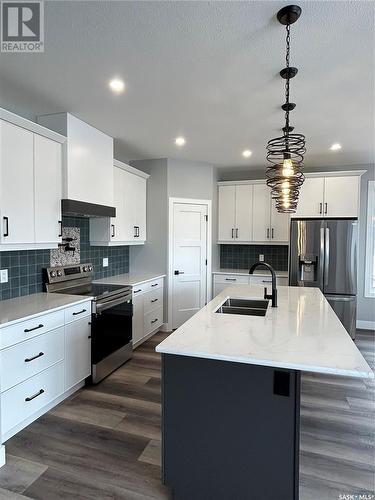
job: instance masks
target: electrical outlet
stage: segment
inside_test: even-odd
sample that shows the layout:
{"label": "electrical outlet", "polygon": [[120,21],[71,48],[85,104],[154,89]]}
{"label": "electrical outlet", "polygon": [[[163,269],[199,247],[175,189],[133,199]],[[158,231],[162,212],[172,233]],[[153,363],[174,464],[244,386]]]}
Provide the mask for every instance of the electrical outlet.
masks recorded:
{"label": "electrical outlet", "polygon": [[8,281],[8,269],[2,269],[4,270],[0,270],[0,282],[3,283],[7,283]]}
{"label": "electrical outlet", "polygon": [[109,259],[107,258],[103,258],[103,267],[108,267],[109,263]]}
{"label": "electrical outlet", "polygon": [[264,262],[264,255],[263,254],[259,254],[259,260],[260,262]]}

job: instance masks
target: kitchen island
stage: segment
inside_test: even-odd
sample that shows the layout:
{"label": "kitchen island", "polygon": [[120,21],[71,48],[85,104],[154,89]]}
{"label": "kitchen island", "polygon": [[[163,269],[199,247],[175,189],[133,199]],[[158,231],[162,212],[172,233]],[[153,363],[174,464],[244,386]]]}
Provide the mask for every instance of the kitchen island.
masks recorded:
{"label": "kitchen island", "polygon": [[263,300],[263,286],[237,285],[226,289],[158,346],[156,350],[162,354],[163,402],[163,480],[172,490],[175,500],[202,499],[298,500],[300,381],[301,371],[365,378],[374,378],[373,373],[318,288],[278,287],[278,308],[272,308],[270,302],[263,317],[221,313],[221,305],[229,298]]}

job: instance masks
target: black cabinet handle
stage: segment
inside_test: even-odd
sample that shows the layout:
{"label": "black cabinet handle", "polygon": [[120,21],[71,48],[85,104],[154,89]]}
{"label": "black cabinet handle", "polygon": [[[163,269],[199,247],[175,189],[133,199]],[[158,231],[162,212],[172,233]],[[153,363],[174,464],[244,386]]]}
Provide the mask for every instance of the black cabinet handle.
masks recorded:
{"label": "black cabinet handle", "polygon": [[91,339],[92,336],[90,335],[89,334],[88,339]]}
{"label": "black cabinet handle", "polygon": [[328,205],[329,204],[325,203],[325,214],[327,214],[328,210]]}
{"label": "black cabinet handle", "polygon": [[37,393],[29,397],[26,397],[25,400],[27,402],[31,401],[45,392],[43,389],[39,389],[41,390]]}
{"label": "black cabinet handle", "polygon": [[319,214],[323,214],[322,213],[323,204],[321,203],[319,203]]}
{"label": "black cabinet handle", "polygon": [[268,227],[267,229],[267,239],[269,239],[270,235],[270,231]]}
{"label": "black cabinet handle", "polygon": [[9,221],[8,217],[4,216],[3,219],[3,220],[6,224],[6,229],[4,233],[3,234],[4,237],[8,237],[9,235]]}
{"label": "black cabinet handle", "polygon": [[236,238],[240,237],[239,236],[239,230],[240,229],[236,228]]}
{"label": "black cabinet handle", "polygon": [[263,283],[272,283],[272,280],[262,280]]}
{"label": "black cabinet handle", "polygon": [[175,270],[174,273],[174,275],[178,275],[185,274],[184,271]]}
{"label": "black cabinet handle", "polygon": [[39,324],[38,326],[28,329],[25,329],[24,332],[27,333],[31,332],[38,329],[43,328],[44,326],[43,324]]}
{"label": "black cabinet handle", "polygon": [[151,287],[159,286],[158,285],[158,283],[154,284],[152,284]]}
{"label": "black cabinet handle", "polygon": [[232,228],[231,233],[232,240],[234,237],[234,228]]}
{"label": "black cabinet handle", "polygon": [[112,238],[115,237],[115,225],[113,224],[111,224],[112,232],[111,231],[111,236]]}
{"label": "black cabinet handle", "polygon": [[235,278],[225,278],[226,281],[237,281],[237,279]]}
{"label": "black cabinet handle", "polygon": [[44,354],[45,353],[41,352],[40,353],[30,358],[27,358],[23,361],[27,362],[30,362],[38,358],[43,356]]}
{"label": "black cabinet handle", "polygon": [[156,299],[151,300],[151,303],[156,303],[154,302],[158,301],[157,297]]}
{"label": "black cabinet handle", "polygon": [[139,226],[134,226],[135,234],[134,232],[134,237],[139,237],[140,235],[140,230]]}
{"label": "black cabinet handle", "polygon": [[140,289],[136,290],[132,293],[135,293],[133,294],[141,292],[142,290],[143,289]]}
{"label": "black cabinet handle", "polygon": [[158,321],[158,318],[157,318],[153,320],[152,319],[151,324],[152,324]]}
{"label": "black cabinet handle", "polygon": [[81,314],[87,311],[85,310],[87,309],[83,309],[80,311],[71,313],[75,316],[76,315],[77,315]]}
{"label": "black cabinet handle", "polygon": [[60,219],[58,222],[59,228],[59,232],[58,237],[62,237],[62,222]]}
{"label": "black cabinet handle", "polygon": [[274,236],[274,228],[272,228],[271,231],[271,237],[273,240]]}

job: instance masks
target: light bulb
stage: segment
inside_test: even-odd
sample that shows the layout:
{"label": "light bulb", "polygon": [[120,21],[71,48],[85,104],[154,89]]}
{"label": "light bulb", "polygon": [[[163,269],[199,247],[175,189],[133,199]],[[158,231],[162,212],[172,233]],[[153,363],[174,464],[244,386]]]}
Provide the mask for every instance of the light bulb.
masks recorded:
{"label": "light bulb", "polygon": [[284,195],[288,195],[290,193],[290,189],[286,188],[284,188],[283,187],[282,192]]}
{"label": "light bulb", "polygon": [[287,158],[283,160],[283,167],[286,168],[292,168],[293,166],[292,160],[289,158]]}
{"label": "light bulb", "polygon": [[281,188],[286,189],[290,188],[290,184],[288,180],[284,181],[283,181],[281,185]]}

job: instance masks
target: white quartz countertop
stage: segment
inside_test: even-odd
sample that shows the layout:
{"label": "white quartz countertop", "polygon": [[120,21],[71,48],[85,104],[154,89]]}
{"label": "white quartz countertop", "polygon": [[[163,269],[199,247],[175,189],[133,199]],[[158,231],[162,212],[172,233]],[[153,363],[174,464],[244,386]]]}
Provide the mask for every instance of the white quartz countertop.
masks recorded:
{"label": "white quartz countertop", "polygon": [[313,372],[364,378],[374,378],[374,374],[321,292],[318,288],[278,286],[278,308],[272,308],[270,302],[265,317],[223,314],[214,312],[228,297],[239,298],[252,298],[263,299],[263,287],[258,285],[237,285],[228,287],[155,348],[158,352],[163,353],[283,368]]}
{"label": "white quartz countertop", "polygon": [[95,283],[114,284],[130,286],[138,285],[155,279],[160,279],[165,277],[165,274],[148,272],[141,272],[137,273],[128,273],[105,278],[93,281]]}
{"label": "white quartz countertop", "polygon": [[[221,274],[242,275],[249,275],[249,269],[238,269],[224,268],[220,268],[220,269],[212,271],[212,274]],[[253,272],[254,276],[270,276],[270,272],[267,270],[257,269]],[[288,277],[288,271],[279,271],[275,270],[275,272],[276,276],[281,277]]]}
{"label": "white quartz countertop", "polygon": [[64,308],[71,305],[80,303],[91,299],[91,297],[56,293],[44,293],[44,292],[1,301],[0,302],[0,329],[13,323],[31,318],[43,313],[47,313],[56,310]]}

